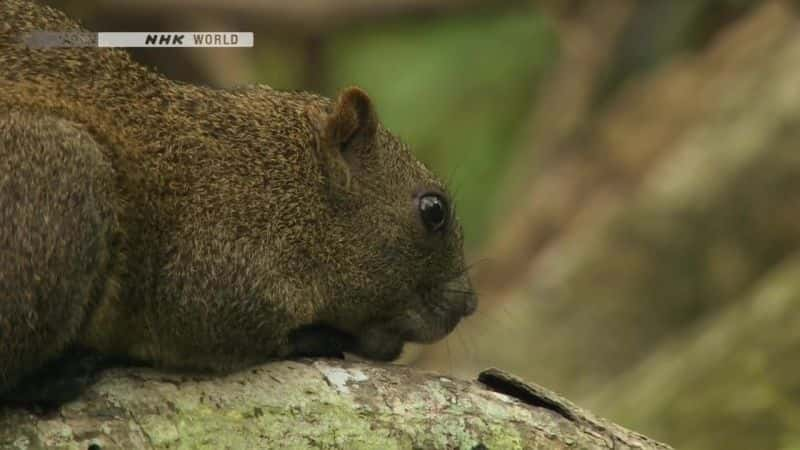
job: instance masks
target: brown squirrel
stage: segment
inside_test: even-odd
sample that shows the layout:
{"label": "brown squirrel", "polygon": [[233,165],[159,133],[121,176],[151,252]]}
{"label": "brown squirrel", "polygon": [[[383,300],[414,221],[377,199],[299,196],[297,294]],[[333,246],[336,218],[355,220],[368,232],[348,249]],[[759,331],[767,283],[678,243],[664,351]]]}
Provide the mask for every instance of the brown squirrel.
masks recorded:
{"label": "brown squirrel", "polygon": [[369,96],[357,87],[343,90],[335,101],[309,93],[276,91],[264,86],[222,90],[176,83],[133,62],[127,53],[112,49],[87,48],[31,49],[19,37],[30,31],[82,31],[81,27],[57,10],[23,0],[2,0],[0,15],[0,391],[7,391],[47,362],[76,346],[105,354],[123,355],[164,367],[198,370],[231,370],[273,358],[348,352],[383,361],[397,358],[405,342],[431,342],[443,337],[477,307],[463,258],[462,235],[447,188],[409,152],[407,146],[380,124]]}

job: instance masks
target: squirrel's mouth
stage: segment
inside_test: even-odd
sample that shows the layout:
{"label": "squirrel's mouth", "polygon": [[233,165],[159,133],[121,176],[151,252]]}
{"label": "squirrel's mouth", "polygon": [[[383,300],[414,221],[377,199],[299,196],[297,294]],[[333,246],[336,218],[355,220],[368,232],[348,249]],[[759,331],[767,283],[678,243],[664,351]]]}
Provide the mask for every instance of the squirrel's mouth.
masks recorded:
{"label": "squirrel's mouth", "polygon": [[399,356],[405,343],[410,342],[429,344],[442,339],[452,331],[464,317],[471,315],[477,307],[477,298],[466,274],[434,287],[419,287],[406,307],[387,320],[376,322],[357,334],[356,348],[351,352],[370,359],[383,360],[393,360]]}
{"label": "squirrel's mouth", "polygon": [[398,311],[390,318],[369,323],[355,333],[343,330],[331,325],[323,324],[310,325],[293,331],[289,337],[292,356],[316,356],[343,357],[345,353],[350,353],[373,360],[388,361],[395,359],[399,356],[406,342],[432,343],[441,339],[451,332],[463,318],[472,314],[476,310],[477,299],[467,277],[460,277],[435,288],[419,289],[406,309]]}

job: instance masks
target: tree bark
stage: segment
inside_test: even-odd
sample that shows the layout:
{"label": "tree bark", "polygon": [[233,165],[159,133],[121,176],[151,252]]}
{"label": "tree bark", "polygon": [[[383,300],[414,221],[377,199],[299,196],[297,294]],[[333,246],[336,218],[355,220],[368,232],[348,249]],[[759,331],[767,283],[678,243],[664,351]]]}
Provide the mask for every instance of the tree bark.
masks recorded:
{"label": "tree bark", "polygon": [[108,370],[81,398],[41,417],[22,409],[0,408],[0,448],[26,449],[55,448],[72,449],[253,448],[326,448],[369,449],[414,448],[437,449],[608,448],[665,449],[669,447],[596,417],[551,392],[493,369],[483,372],[478,382],[465,381],[401,366],[371,364],[337,360],[304,360],[271,363],[225,376],[174,374],[139,368]]}

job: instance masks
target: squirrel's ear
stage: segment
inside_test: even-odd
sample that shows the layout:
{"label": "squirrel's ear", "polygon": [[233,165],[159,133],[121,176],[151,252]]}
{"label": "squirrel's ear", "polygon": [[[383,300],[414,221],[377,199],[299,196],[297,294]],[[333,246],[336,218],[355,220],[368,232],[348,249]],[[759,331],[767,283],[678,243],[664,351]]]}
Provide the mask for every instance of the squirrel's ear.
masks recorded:
{"label": "squirrel's ear", "polygon": [[349,189],[353,169],[358,170],[363,161],[362,157],[369,151],[375,138],[378,126],[378,119],[370,99],[364,91],[356,87],[350,87],[342,91],[329,110],[323,112],[313,106],[305,111],[317,128],[317,147],[324,162],[323,169],[329,182]]}
{"label": "squirrel's ear", "polygon": [[366,92],[357,87],[350,87],[341,91],[325,124],[325,133],[328,141],[343,148],[352,144],[372,141],[377,130],[378,122],[377,115],[370,99]]}

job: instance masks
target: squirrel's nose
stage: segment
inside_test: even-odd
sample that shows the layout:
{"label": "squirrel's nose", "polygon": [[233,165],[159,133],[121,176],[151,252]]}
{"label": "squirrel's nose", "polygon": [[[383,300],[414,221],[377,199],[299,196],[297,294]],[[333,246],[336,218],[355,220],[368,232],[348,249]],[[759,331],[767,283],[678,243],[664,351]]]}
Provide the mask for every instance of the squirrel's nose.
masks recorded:
{"label": "squirrel's nose", "polygon": [[446,289],[459,294],[454,296],[454,300],[461,302],[461,313],[462,317],[469,316],[476,311],[478,299],[472,287],[468,274],[463,274],[463,275],[447,283]]}
{"label": "squirrel's nose", "polygon": [[463,316],[465,317],[470,315],[474,313],[477,307],[477,296],[473,290],[469,295],[465,295],[464,303]]}

